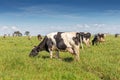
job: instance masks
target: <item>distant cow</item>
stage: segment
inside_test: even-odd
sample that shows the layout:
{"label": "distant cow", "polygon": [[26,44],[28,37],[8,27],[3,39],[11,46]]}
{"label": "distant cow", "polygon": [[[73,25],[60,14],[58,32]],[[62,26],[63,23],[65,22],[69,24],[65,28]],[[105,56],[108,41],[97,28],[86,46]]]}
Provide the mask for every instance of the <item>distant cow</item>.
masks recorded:
{"label": "distant cow", "polygon": [[28,37],[28,40],[31,40],[32,36],[30,34]]}
{"label": "distant cow", "polygon": [[42,40],[42,36],[39,34],[38,33],[37,37],[40,42]]}
{"label": "distant cow", "polygon": [[43,40],[39,45],[32,49],[32,50],[29,55],[30,56],[36,56],[40,51],[45,50],[50,53],[50,58],[54,57],[53,56],[52,51],[55,50],[57,51],[57,56],[59,59],[59,50],[62,50],[70,52],[72,54],[74,54],[77,61],[79,60],[79,51],[81,39],[80,33],[76,32],[53,32],[55,33],[51,33],[45,36]]}
{"label": "distant cow", "polygon": [[7,34],[5,34],[4,33],[3,38],[6,38],[7,36]]}
{"label": "distant cow", "polygon": [[105,35],[103,34],[98,33],[98,34],[95,35],[92,41],[92,45],[97,44],[99,42],[104,42],[105,41],[104,37],[105,39]]}
{"label": "distant cow", "polygon": [[80,32],[80,34],[82,38],[82,42],[86,44],[88,46],[90,46],[90,41],[91,33],[87,32]]}
{"label": "distant cow", "polygon": [[116,39],[118,36],[120,36],[120,34],[115,34]]}

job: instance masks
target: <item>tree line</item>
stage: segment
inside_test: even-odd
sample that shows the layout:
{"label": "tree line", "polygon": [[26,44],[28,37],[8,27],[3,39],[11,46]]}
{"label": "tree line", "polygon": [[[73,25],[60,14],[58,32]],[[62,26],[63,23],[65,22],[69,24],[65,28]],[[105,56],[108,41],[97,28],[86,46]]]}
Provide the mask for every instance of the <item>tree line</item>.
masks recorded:
{"label": "tree line", "polygon": [[[23,36],[23,34],[19,31],[14,31],[12,34],[13,37],[18,36],[18,37]],[[29,31],[25,31],[24,35],[28,36],[30,36],[30,32]],[[4,37],[8,36],[6,35],[8,34],[4,34]],[[10,36],[10,34],[7,35]]]}

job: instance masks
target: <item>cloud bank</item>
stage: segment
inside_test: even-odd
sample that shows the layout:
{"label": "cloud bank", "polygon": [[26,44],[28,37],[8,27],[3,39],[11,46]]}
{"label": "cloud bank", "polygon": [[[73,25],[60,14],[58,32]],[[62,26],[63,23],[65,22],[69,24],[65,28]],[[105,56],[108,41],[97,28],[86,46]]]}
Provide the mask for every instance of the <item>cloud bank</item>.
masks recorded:
{"label": "cloud bank", "polygon": [[89,32],[93,34],[100,33],[107,33],[111,34],[120,33],[120,30],[118,29],[120,26],[120,25],[115,25],[101,24],[75,24],[75,25],[61,26],[41,26],[38,28],[37,26],[36,30],[34,26],[34,31],[31,31],[32,34],[37,35],[35,34],[40,34],[45,35],[52,32],[63,32],[67,31],[67,32],[71,31],[82,32]]}
{"label": "cloud bank", "polygon": [[25,28],[24,27],[20,29],[18,27],[14,26],[4,26],[0,28],[0,34],[3,34],[1,35],[6,34],[11,34],[15,31],[19,31],[24,33],[26,31],[30,31],[31,36],[32,35],[35,35],[40,34],[45,35],[52,32],[68,32],[72,31],[79,32],[89,32],[93,34],[100,33],[109,33],[111,34],[120,33],[120,30],[118,29],[120,26],[120,25],[115,25],[101,24],[77,24],[73,25],[65,25],[67,26],[63,25],[59,26],[61,25],[54,25],[40,26],[39,27],[37,26]]}
{"label": "cloud bank", "polygon": [[20,31],[20,29],[16,26],[3,26],[1,27],[0,28],[0,35],[7,34],[11,34],[15,31]]}

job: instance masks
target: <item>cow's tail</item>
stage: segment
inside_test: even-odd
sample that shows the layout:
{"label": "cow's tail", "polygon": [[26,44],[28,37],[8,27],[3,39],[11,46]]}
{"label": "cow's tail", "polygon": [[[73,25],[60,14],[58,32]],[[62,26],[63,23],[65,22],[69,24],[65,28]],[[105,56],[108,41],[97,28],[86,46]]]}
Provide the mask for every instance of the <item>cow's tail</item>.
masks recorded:
{"label": "cow's tail", "polygon": [[82,36],[80,36],[80,46],[83,50],[83,43]]}

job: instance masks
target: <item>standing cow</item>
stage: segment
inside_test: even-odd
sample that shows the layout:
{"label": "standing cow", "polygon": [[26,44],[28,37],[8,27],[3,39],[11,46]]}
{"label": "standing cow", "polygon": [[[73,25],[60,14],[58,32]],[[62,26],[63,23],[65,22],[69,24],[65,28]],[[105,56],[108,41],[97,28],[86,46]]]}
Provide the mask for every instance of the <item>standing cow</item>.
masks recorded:
{"label": "standing cow", "polygon": [[86,44],[88,46],[90,46],[90,41],[91,33],[87,32],[80,32],[80,34],[82,38],[82,42]]}
{"label": "standing cow", "polygon": [[32,36],[30,35],[27,36],[29,41],[30,39],[31,41]]}
{"label": "standing cow", "polygon": [[70,52],[72,54],[74,54],[77,61],[79,60],[79,51],[81,39],[80,33],[76,32],[53,32],[55,33],[51,33],[45,36],[43,40],[39,45],[32,49],[32,50],[29,55],[30,56],[35,56],[41,51],[45,50],[50,53],[50,58],[54,57],[53,56],[52,51],[55,50],[58,52],[56,53],[58,58],[59,58],[59,50],[64,50]]}
{"label": "standing cow", "polygon": [[115,34],[115,38],[118,38],[116,37],[120,36],[120,34]]}
{"label": "standing cow", "polygon": [[4,33],[3,38],[6,38],[7,36],[7,34],[5,34]]}
{"label": "standing cow", "polygon": [[42,40],[42,36],[39,34],[38,33],[37,37],[40,42]]}
{"label": "standing cow", "polygon": [[92,41],[92,45],[97,44],[98,42],[101,43],[99,42],[104,42],[105,41],[104,37],[105,39],[105,35],[101,33],[102,34],[99,33],[95,35]]}

